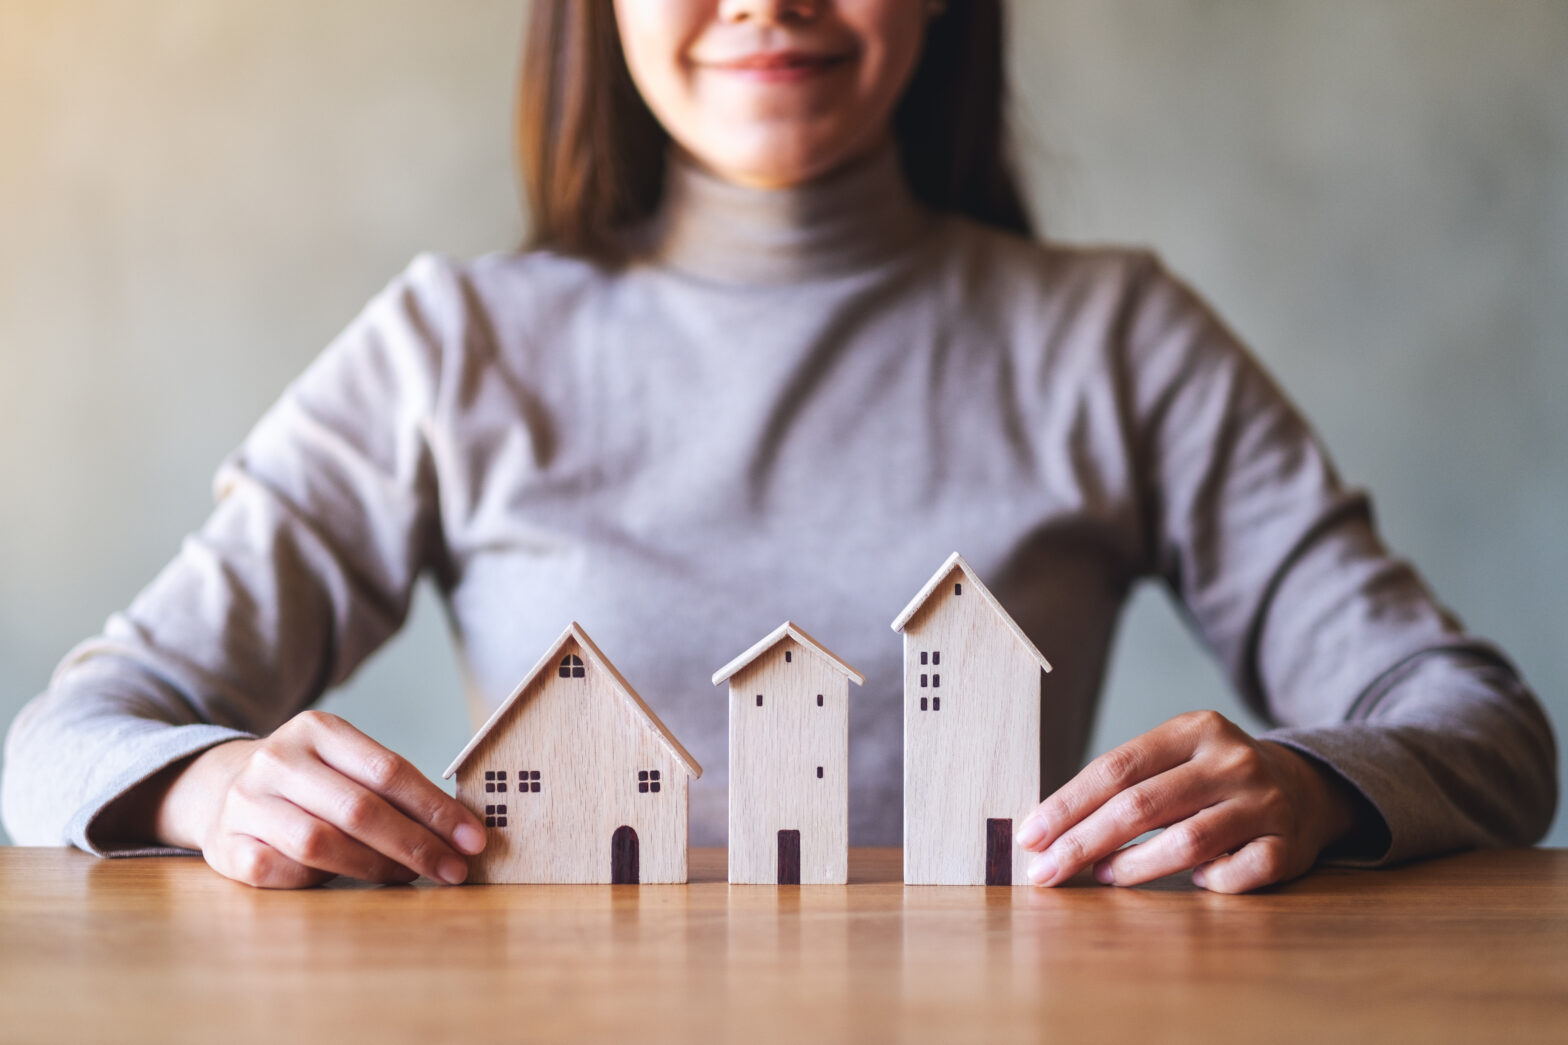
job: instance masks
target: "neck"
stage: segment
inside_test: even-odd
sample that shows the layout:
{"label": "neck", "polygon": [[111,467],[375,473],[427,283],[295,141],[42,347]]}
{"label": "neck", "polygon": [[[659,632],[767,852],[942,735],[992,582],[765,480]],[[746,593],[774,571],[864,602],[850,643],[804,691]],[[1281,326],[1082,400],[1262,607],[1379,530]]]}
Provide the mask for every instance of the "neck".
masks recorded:
{"label": "neck", "polygon": [[797,282],[840,275],[886,262],[906,251],[927,225],[928,216],[909,194],[893,142],[888,142],[819,178],[786,187],[766,188],[724,180],[672,146],[667,156],[663,195],[655,215],[639,235],[637,252],[649,261],[717,282],[753,284]]}

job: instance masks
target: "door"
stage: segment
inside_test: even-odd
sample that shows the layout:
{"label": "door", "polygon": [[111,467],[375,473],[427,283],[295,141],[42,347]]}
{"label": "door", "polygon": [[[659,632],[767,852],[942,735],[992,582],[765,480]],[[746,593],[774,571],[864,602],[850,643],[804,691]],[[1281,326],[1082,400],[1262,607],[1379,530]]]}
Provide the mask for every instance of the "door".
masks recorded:
{"label": "door", "polygon": [[624,825],[617,828],[612,836],[612,850],[611,859],[612,865],[611,884],[640,884],[639,857],[639,841],[635,829]]}
{"label": "door", "polygon": [[777,838],[777,884],[800,884],[800,830],[779,830]]}
{"label": "door", "polygon": [[1012,882],[1012,818],[988,818],[986,822],[986,852],[985,885],[1011,886]]}

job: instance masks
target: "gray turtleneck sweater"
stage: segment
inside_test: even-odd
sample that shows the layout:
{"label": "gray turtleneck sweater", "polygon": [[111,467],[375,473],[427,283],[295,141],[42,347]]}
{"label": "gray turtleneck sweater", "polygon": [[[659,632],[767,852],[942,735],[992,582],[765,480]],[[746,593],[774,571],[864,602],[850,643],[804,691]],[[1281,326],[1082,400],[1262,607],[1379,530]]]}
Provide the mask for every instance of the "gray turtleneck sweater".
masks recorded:
{"label": "gray turtleneck sweater", "polygon": [[68,655],[7,736],[4,821],[18,843],[73,844],[101,853],[93,822],[108,803],[166,764],[230,738],[267,733],[342,681],[404,621],[417,578],[431,576],[448,604],[468,692],[484,708],[502,700],[568,620],[579,620],[708,771],[691,791],[693,843],[722,842],[726,819],[726,702],[707,676],[784,619],[793,617],[868,677],[851,710],[851,837],[856,844],[897,844],[901,820],[900,645],[888,622],[951,551],[960,550],[1056,667],[1044,690],[1043,780],[1054,789],[1082,760],[1116,619],[1135,581],[1157,576],[1172,588],[1244,699],[1281,727],[1267,735],[1330,765],[1367,798],[1389,831],[1359,856],[1383,862],[1461,846],[1533,842],[1555,808],[1554,744],[1542,711],[1498,650],[1466,633],[1375,535],[1365,495],[1342,486],[1314,435],[1250,355],[1191,291],[1146,252],[1040,244],[918,208],[907,193],[891,150],[820,182],[783,192],[741,189],[673,160],[660,214],[636,234],[637,262],[619,271],[548,252],[495,254],[470,263],[419,256],[284,393],[217,473],[215,512],[131,606]]}

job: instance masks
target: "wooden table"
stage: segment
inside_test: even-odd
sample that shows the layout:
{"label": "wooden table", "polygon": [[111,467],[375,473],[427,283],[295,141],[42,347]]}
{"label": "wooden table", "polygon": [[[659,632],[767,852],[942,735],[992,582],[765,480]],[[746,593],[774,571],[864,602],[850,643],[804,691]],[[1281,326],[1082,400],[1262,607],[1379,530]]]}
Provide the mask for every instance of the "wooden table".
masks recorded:
{"label": "wooden table", "polygon": [[1085,881],[1060,889],[903,887],[897,850],[855,850],[849,887],[727,886],[720,850],[694,850],[689,886],[330,887],[293,893],[258,891],[223,880],[194,857],[101,861],[71,850],[0,848],[0,1041],[393,1041],[612,1040],[630,1045],[653,1041],[1126,1040],[1159,1041],[1568,1041],[1568,851],[1525,850],[1471,853],[1386,871],[1325,870],[1282,888],[1234,898],[1204,893],[1182,878],[1141,889],[1110,889]]}

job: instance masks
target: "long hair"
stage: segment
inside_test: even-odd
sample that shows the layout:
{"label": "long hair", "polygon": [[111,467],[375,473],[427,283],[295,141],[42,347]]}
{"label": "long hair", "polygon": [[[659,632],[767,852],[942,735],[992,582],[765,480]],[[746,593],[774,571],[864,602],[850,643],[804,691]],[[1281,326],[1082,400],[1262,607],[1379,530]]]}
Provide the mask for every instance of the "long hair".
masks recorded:
{"label": "long hair", "polygon": [[[620,259],[619,232],[654,212],[661,195],[669,136],[641,98],[625,62],[611,0],[534,0],[525,40],[517,104],[517,157],[532,225],[527,245],[614,262]],[[1002,0],[954,0],[929,24],[922,54],[894,114],[893,127],[905,176],[916,199],[932,210],[953,213],[1023,235],[1033,235],[1033,224],[1018,185],[1007,122]]]}

